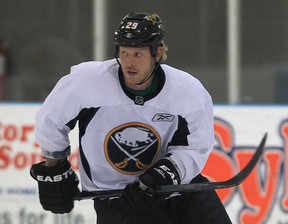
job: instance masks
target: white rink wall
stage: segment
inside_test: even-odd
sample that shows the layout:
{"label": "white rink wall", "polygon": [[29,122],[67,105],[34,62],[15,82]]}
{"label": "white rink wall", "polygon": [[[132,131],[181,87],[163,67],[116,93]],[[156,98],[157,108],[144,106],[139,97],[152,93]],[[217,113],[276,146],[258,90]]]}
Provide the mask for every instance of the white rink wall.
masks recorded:
{"label": "white rink wall", "polygon": [[[284,177],[288,175],[288,106],[225,106],[215,105],[215,148],[203,172],[214,181],[225,180],[236,174],[242,168],[252,155],[263,136],[267,131],[268,137],[264,154],[257,166],[243,184],[236,188],[218,191],[219,195],[224,203],[234,224],[288,224],[288,180]],[[32,164],[41,160],[40,148],[34,142],[34,117],[41,104],[30,104],[0,103],[0,224],[96,224],[96,217],[91,200],[77,201],[74,209],[70,214],[62,215],[55,215],[42,209],[37,197],[37,183],[29,176],[29,169]],[[77,155],[78,141],[77,130],[72,130],[71,135],[71,143],[73,154],[70,158],[73,167],[77,172]]]}

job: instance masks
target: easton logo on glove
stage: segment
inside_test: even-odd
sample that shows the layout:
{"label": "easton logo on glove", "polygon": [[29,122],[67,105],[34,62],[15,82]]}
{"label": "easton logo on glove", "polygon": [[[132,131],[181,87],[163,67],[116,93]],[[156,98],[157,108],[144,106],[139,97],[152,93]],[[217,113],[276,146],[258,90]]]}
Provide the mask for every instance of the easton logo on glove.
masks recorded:
{"label": "easton logo on glove", "polygon": [[71,180],[76,181],[78,181],[78,177],[73,170],[70,164],[67,160],[65,160],[51,167],[46,167],[45,162],[41,162],[32,166],[30,172],[31,175],[36,181],[41,182],[47,182],[51,183],[65,181]]}
{"label": "easton logo on glove", "polygon": [[155,166],[154,170],[158,172],[163,178],[165,178],[165,174],[168,175],[166,174],[170,175],[172,182],[173,180],[173,185],[175,185],[179,184],[179,181],[176,175],[172,172],[170,170],[167,166],[163,165],[159,166],[159,168],[156,168]]}
{"label": "easton logo on glove", "polygon": [[45,175],[47,176],[43,175],[36,175],[36,179],[37,181],[50,182],[58,182],[66,179],[74,173],[73,169],[70,167],[71,168],[67,171],[61,174],[53,176]]}
{"label": "easton logo on glove", "polygon": [[170,160],[166,159],[161,159],[157,162],[153,165],[153,166],[146,170],[144,174],[140,175],[139,178],[140,182],[144,184],[145,186],[150,187],[168,185],[176,185],[180,183],[180,177],[178,172],[176,168],[172,162]]}

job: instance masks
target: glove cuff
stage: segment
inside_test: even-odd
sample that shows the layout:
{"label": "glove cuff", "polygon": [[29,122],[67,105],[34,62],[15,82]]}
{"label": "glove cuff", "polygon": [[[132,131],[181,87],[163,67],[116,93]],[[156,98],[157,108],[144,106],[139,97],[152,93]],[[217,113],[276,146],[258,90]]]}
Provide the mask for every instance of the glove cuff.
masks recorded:
{"label": "glove cuff", "polygon": [[31,169],[30,170],[30,175],[37,181],[50,182],[54,182],[54,178],[56,182],[60,181],[64,181],[67,179],[71,179],[71,174],[72,176],[76,175],[72,179],[74,178],[77,182],[78,181],[78,177],[77,176],[74,172],[69,161],[66,159],[62,161],[53,166],[46,166],[44,161],[37,164],[32,165]]}

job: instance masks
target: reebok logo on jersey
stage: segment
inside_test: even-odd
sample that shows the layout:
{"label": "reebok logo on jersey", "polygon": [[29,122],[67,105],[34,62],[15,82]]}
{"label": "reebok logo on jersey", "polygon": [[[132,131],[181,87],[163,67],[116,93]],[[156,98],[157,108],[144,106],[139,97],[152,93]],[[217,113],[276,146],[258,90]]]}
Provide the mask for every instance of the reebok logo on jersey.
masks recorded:
{"label": "reebok logo on jersey", "polygon": [[175,116],[170,114],[164,113],[157,113],[157,115],[156,113],[152,119],[153,122],[172,122],[174,120]]}

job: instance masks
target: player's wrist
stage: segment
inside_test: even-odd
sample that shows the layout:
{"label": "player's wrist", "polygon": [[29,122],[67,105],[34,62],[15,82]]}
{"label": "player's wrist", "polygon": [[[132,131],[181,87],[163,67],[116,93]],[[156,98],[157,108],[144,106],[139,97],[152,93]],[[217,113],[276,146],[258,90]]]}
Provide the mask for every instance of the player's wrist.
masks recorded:
{"label": "player's wrist", "polygon": [[58,159],[47,159],[49,158],[45,159],[45,165],[48,167],[52,167],[62,162],[68,158]]}
{"label": "player's wrist", "polygon": [[64,159],[70,156],[71,154],[71,149],[70,144],[68,147],[60,151],[52,151],[46,150],[46,149],[41,147],[42,154],[45,159],[60,160]]}

